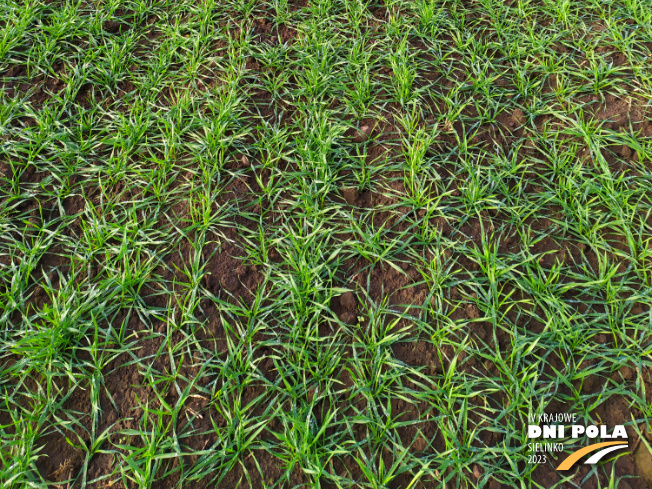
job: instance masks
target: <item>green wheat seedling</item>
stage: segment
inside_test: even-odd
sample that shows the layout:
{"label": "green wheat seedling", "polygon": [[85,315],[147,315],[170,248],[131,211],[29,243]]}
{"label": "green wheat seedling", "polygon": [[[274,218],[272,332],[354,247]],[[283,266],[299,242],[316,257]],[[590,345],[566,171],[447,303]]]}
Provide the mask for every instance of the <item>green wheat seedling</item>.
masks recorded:
{"label": "green wheat seedling", "polygon": [[[7,0],[0,7],[0,476],[2,487],[164,487],[373,488],[619,487],[621,463],[637,465],[649,452],[652,274],[650,14],[649,2],[445,0],[164,1],[56,2]],[[564,475],[528,461],[528,417],[553,411],[575,413],[583,420],[621,421],[640,442],[634,458],[628,453]]]}

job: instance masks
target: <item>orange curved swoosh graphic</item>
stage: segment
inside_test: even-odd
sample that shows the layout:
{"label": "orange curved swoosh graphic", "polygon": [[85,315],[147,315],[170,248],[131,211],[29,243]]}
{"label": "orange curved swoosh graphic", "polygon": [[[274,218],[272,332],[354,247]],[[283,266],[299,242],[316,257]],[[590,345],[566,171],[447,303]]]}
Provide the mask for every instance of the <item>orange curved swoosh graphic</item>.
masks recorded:
{"label": "orange curved swoosh graphic", "polygon": [[612,442],[605,442],[594,444],[588,446],[578,450],[570,455],[565,459],[562,462],[557,468],[556,470],[566,470],[570,469],[575,462],[585,455],[601,448],[614,445],[627,445],[627,443],[623,441],[614,441]]}

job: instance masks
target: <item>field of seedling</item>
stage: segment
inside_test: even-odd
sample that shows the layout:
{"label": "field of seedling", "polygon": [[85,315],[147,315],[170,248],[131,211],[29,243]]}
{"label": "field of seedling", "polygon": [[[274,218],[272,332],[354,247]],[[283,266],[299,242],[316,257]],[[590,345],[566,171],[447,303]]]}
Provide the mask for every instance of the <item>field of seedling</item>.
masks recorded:
{"label": "field of seedling", "polygon": [[[646,489],[652,479],[652,0],[1,0],[0,5],[0,487],[5,488],[105,489],[238,488],[404,489],[511,488]],[[563,451],[533,454],[527,432],[532,416],[572,413],[581,425],[625,426],[628,446],[595,462],[557,471],[562,458],[602,437],[556,440]]]}

